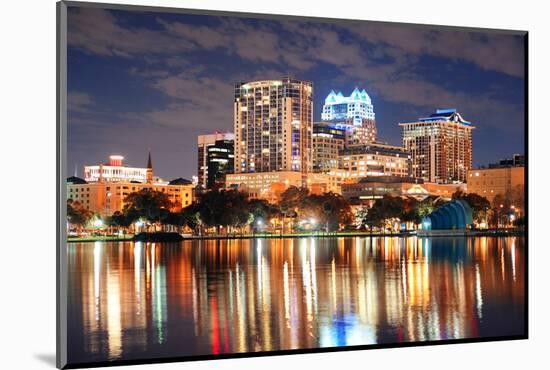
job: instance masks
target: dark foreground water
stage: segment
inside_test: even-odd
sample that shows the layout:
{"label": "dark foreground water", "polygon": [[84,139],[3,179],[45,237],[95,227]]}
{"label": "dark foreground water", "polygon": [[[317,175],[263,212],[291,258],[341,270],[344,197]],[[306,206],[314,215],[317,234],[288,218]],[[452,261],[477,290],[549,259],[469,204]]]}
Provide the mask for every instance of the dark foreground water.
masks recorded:
{"label": "dark foreground water", "polygon": [[68,244],[69,275],[68,340],[69,363],[263,351],[451,339],[520,335],[524,330],[524,239],[515,237],[437,238],[370,238],[355,237],[334,239],[277,239],[186,241],[179,244],[108,242]]}

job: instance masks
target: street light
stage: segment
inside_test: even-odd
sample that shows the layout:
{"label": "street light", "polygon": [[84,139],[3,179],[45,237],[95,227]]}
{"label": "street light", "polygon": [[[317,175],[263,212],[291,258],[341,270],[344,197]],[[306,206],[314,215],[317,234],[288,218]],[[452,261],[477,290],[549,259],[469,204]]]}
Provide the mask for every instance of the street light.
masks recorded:
{"label": "street light", "polygon": [[310,217],[310,224],[314,232],[316,231],[317,220],[316,219],[312,217],[311,219]]}
{"label": "street light", "polygon": [[95,218],[93,225],[94,223],[94,227],[99,228],[103,225],[103,221],[99,218],[97,218],[96,220]]}
{"label": "street light", "polygon": [[259,230],[263,224],[263,221],[260,219],[259,218],[256,222],[257,227],[252,229],[255,231],[253,233],[255,237],[256,229],[257,228]]}
{"label": "street light", "polygon": [[145,223],[141,220],[139,220],[134,223],[135,227],[137,230],[138,232],[139,230],[144,224]]}

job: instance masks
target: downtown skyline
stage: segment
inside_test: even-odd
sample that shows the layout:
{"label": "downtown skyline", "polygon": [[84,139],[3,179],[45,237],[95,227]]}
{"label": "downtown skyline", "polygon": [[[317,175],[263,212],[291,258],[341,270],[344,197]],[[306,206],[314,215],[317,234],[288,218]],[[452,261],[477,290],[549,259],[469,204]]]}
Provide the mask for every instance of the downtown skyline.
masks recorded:
{"label": "downtown skyline", "polygon": [[196,176],[196,137],[200,134],[233,131],[233,82],[260,79],[276,79],[286,75],[313,82],[313,121],[320,121],[323,101],[332,89],[348,95],[355,87],[366,90],[373,100],[380,140],[402,146],[400,123],[427,116],[436,108],[456,108],[476,126],[473,142],[474,166],[490,163],[524,150],[524,110],[523,41],[521,37],[508,34],[466,32],[433,27],[406,28],[402,25],[314,20],[290,20],[278,21],[212,16],[103,10],[82,8],[69,10],[68,87],[68,172],[72,174],[76,165],[80,176],[84,165],[102,162],[110,154],[124,154],[129,165],[139,166],[145,165],[147,150],[151,149],[155,163],[155,173],[166,179]]}

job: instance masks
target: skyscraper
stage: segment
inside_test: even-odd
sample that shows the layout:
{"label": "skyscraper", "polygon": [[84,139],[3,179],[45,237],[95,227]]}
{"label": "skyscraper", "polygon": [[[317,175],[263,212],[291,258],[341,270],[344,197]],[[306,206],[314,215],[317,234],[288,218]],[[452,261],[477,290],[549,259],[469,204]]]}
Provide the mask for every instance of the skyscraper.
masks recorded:
{"label": "skyscraper", "polygon": [[415,122],[398,124],[403,128],[403,146],[412,156],[412,175],[430,182],[451,183],[456,181],[465,182],[468,170],[472,168],[472,130],[474,126],[463,118],[455,109],[437,109],[436,112],[425,118],[421,118]]}
{"label": "skyscraper", "polygon": [[373,121],[375,120],[375,115],[372,103],[370,97],[364,89],[361,91],[356,87],[349,97],[344,97],[341,92],[335,93],[333,89],[325,99],[325,103],[323,107],[322,117],[322,121],[341,122],[349,120],[355,125],[359,126],[363,124],[363,120],[366,119]]}
{"label": "skyscraper", "polygon": [[311,171],[312,165],[313,86],[311,82],[286,78],[279,80],[265,80],[235,84],[234,105],[235,156],[235,173],[271,172],[276,171],[296,171],[305,174]]}
{"label": "skyscraper", "polygon": [[[197,140],[198,146],[198,184],[202,185],[204,188],[208,188],[209,174],[209,148],[216,145],[216,143],[221,141],[230,142],[234,141],[235,137],[234,133],[212,133],[214,134],[199,135]],[[228,157],[229,159],[229,153],[227,153]],[[230,165],[233,167],[233,164]],[[231,155],[234,153],[230,153]]]}
{"label": "skyscraper", "polygon": [[333,89],[325,100],[321,117],[323,121],[332,123],[336,127],[345,130],[346,134],[346,146],[363,145],[376,141],[377,132],[375,118],[374,108],[370,97],[364,89],[360,92],[358,88],[355,88],[349,97],[345,97],[341,92],[335,93]]}

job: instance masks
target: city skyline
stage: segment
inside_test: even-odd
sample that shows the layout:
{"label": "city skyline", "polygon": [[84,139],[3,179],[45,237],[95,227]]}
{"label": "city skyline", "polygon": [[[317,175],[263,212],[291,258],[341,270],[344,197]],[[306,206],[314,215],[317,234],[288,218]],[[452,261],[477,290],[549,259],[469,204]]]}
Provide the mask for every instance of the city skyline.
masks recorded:
{"label": "city skyline", "polygon": [[109,154],[123,154],[131,165],[141,166],[149,147],[155,158],[155,173],[166,179],[196,176],[196,137],[200,134],[233,131],[233,85],[235,81],[278,79],[285,75],[313,82],[313,121],[320,121],[324,100],[332,89],[348,96],[355,87],[367,90],[375,109],[379,139],[402,146],[399,122],[409,122],[425,116],[437,108],[456,108],[476,126],[473,142],[473,163],[475,167],[524,151],[524,106],[523,45],[521,37],[509,34],[476,33],[424,27],[405,30],[401,25],[338,22],[326,23],[322,20],[260,20],[211,16],[101,10],[80,8],[69,10],[68,71],[69,77],[68,172],[72,173],[76,165],[80,176],[84,165],[102,162]]}

